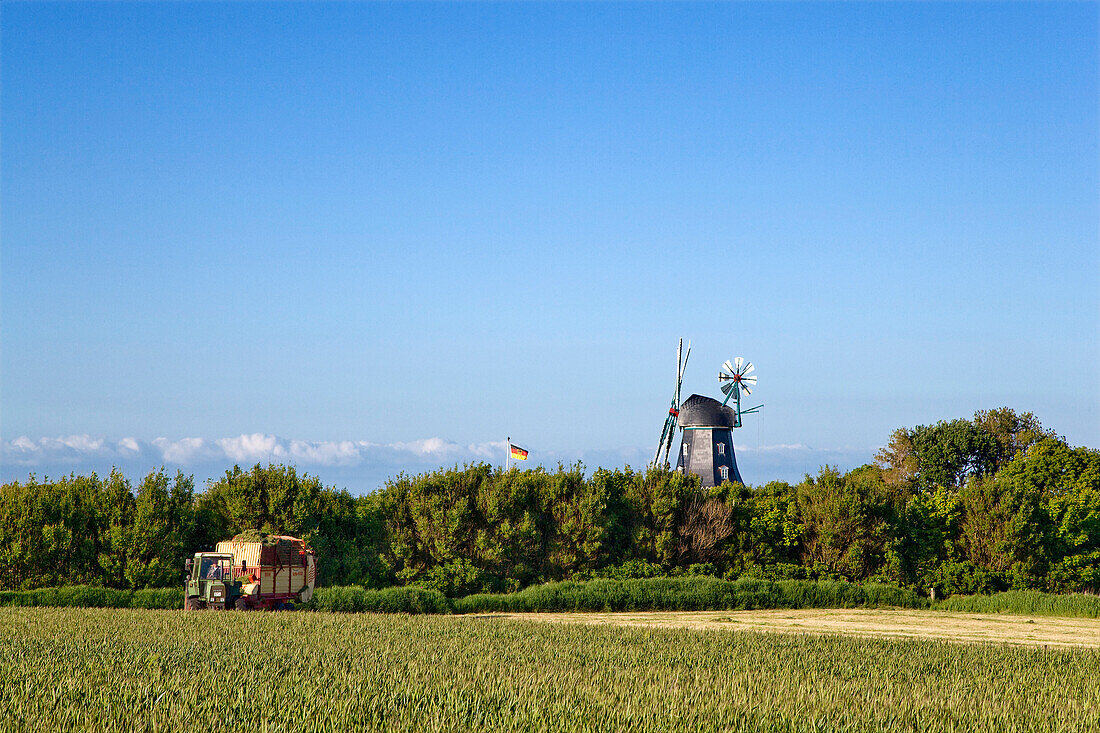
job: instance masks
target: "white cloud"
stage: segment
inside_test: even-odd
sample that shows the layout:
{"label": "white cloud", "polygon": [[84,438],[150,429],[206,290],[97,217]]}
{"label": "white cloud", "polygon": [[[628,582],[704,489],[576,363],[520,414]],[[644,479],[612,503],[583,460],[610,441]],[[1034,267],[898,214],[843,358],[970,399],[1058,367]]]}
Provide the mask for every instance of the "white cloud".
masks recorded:
{"label": "white cloud", "polygon": [[206,444],[202,438],[185,438],[175,441],[171,441],[166,438],[158,437],[152,441],[152,446],[159,450],[161,459],[165,462],[184,465],[206,455]]}
{"label": "white cloud", "polygon": [[9,444],[13,451],[17,451],[22,453],[31,452],[41,452],[41,447],[26,436],[21,436],[14,440]]}
{"label": "white cloud", "polygon": [[441,456],[458,452],[462,448],[456,443],[450,442],[436,437],[408,442],[399,442],[387,444],[381,447],[389,448],[401,452],[408,452],[423,456]]}
{"label": "white cloud", "polygon": [[314,464],[326,466],[345,466],[354,465],[361,460],[361,447],[370,446],[366,443],[350,441],[316,442],[294,440],[289,442],[289,455],[294,461],[306,464]]}
{"label": "white cloud", "polygon": [[478,444],[471,444],[466,448],[471,454],[483,459],[490,460],[498,458],[507,450],[507,441],[492,441]]}
{"label": "white cloud", "polygon": [[256,433],[247,435],[243,434],[233,438],[225,438],[217,439],[215,443],[225,456],[236,463],[253,463],[265,460],[285,457],[286,451],[275,436]]}
{"label": "white cloud", "polygon": [[96,439],[86,434],[78,435],[65,436],[54,438],[41,438],[40,444],[44,450],[54,450],[67,448],[79,452],[98,452],[103,449],[105,441],[101,439]]}
{"label": "white cloud", "polygon": [[45,437],[34,440],[26,436],[21,436],[13,440],[0,443],[0,465],[8,462],[22,466],[34,466],[46,458],[55,457],[71,460],[83,456],[99,456],[108,455],[112,452],[103,439],[96,439],[86,434],[54,437]]}

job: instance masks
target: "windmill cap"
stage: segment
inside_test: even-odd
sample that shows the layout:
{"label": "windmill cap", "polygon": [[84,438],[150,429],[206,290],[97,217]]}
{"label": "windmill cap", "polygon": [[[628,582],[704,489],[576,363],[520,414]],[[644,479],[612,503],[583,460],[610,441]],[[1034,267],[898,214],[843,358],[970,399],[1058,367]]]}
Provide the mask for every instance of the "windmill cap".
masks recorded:
{"label": "windmill cap", "polygon": [[735,424],[735,413],[733,409],[723,405],[717,400],[697,394],[693,394],[681,404],[678,424],[682,427],[710,427],[733,428]]}

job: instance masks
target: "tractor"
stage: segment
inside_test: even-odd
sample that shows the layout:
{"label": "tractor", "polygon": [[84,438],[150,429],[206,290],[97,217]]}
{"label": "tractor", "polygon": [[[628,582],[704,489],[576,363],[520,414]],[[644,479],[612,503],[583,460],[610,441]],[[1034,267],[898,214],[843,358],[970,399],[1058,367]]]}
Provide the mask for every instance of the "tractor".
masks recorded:
{"label": "tractor", "polygon": [[316,577],[316,561],[314,552],[303,540],[288,536],[248,533],[217,544],[216,552],[200,552],[185,561],[185,586],[184,609],[248,610],[252,609],[291,610],[293,602],[306,603],[312,598]]}

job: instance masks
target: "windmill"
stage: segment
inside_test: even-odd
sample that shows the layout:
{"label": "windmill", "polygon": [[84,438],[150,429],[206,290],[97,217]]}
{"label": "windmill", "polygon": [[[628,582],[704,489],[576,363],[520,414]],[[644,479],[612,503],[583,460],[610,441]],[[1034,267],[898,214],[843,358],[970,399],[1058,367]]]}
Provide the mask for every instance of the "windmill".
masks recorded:
{"label": "windmill", "polygon": [[[683,376],[692,346],[689,340],[687,352],[681,357],[683,349],[683,342],[680,338],[677,355],[678,364],[676,385],[669,411],[664,424],[653,462],[655,466],[668,466],[668,456],[676,430],[680,407],[680,393]],[[664,459],[660,456],[664,451]]]}
{"label": "windmill", "polygon": [[732,361],[725,361],[718,377],[721,390],[726,396],[721,405],[726,406],[732,396],[734,400],[734,428],[741,428],[741,415],[756,412],[763,404],[743,411],[741,407],[741,392],[751,396],[751,388],[757,383],[757,376],[751,374],[755,368],[751,362],[747,362],[740,355]]}
{"label": "windmill", "polygon": [[[699,476],[701,488],[715,487],[725,481],[744,483],[737,466],[732,430],[741,427],[741,416],[758,411],[763,405],[745,409],[741,407],[741,393],[750,394],[758,378],[751,374],[755,367],[738,356],[733,362],[726,361],[719,375],[721,390],[726,396],[723,402],[694,393],[679,406],[676,422],[683,432],[677,465],[677,470]],[[726,405],[733,398],[733,407]]]}

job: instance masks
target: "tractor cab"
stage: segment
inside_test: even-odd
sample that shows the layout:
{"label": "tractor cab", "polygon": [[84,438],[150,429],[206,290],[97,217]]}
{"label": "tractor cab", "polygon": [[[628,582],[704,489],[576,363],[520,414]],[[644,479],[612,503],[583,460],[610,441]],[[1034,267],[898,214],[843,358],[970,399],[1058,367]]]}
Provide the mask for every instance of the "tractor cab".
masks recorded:
{"label": "tractor cab", "polygon": [[194,557],[185,561],[186,586],[185,593],[185,604],[187,608],[212,608],[219,609],[234,608],[235,600],[240,597],[240,583],[234,579],[233,555],[224,553],[196,553]]}

